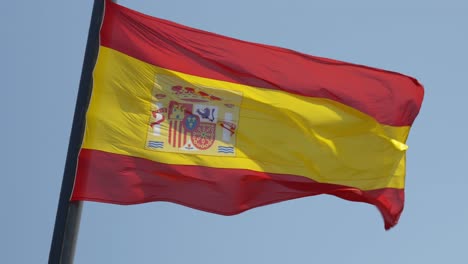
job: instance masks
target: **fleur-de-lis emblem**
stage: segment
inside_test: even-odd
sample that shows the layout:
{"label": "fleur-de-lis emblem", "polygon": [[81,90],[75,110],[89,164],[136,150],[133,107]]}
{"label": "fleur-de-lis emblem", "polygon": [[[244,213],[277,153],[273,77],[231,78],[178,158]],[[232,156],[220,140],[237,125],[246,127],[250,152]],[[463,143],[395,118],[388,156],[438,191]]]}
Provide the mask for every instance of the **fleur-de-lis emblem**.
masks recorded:
{"label": "fleur-de-lis emblem", "polygon": [[200,122],[199,116],[191,114],[186,116],[184,122],[183,121],[184,128],[188,131],[192,131],[196,128],[197,128]]}

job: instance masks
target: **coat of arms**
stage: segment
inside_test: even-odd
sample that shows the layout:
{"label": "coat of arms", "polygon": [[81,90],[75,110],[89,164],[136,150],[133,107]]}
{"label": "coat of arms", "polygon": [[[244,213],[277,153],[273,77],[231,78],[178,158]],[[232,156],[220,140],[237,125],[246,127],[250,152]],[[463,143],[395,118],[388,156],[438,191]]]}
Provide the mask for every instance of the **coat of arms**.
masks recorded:
{"label": "coat of arms", "polygon": [[201,86],[188,83],[181,79],[165,75],[157,75],[155,86],[153,90],[153,99],[146,145],[147,149],[159,151],[227,156],[235,156],[236,133],[242,96],[240,92]]}

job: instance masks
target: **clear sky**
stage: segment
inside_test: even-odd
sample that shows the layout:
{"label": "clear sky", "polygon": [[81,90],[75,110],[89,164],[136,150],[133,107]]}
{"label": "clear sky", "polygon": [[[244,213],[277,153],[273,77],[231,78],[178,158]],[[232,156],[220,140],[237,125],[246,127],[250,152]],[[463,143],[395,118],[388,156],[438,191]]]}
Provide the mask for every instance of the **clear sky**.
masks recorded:
{"label": "clear sky", "polygon": [[[120,4],[139,11],[187,25],[245,40],[280,46],[311,54],[400,72],[417,78],[425,87],[425,101],[408,139],[406,205],[399,224],[385,233],[380,213],[371,205],[351,202],[325,195],[299,199],[254,209],[236,216],[226,217],[198,211],[174,204],[160,202],[131,206],[85,203],[76,253],[76,263],[389,263],[468,263],[468,175],[464,166],[468,164],[467,86],[468,68],[468,1],[399,0],[387,1],[365,0],[232,1],[206,0],[188,1],[120,0]],[[0,101],[1,174],[0,263],[47,263],[65,160],[92,6],[92,0],[48,0],[36,1],[2,1],[0,12],[0,74],[2,82]]]}

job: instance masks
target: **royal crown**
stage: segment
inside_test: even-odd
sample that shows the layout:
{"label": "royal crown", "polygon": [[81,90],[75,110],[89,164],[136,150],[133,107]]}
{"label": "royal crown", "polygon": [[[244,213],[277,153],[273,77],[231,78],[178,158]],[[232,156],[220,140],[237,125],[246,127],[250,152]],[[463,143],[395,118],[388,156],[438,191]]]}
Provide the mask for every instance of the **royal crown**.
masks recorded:
{"label": "royal crown", "polygon": [[191,102],[201,102],[218,101],[222,101],[222,99],[218,97],[214,96],[195,88],[189,87],[184,87],[177,85],[179,86],[173,86],[171,89],[172,93],[181,100]]}

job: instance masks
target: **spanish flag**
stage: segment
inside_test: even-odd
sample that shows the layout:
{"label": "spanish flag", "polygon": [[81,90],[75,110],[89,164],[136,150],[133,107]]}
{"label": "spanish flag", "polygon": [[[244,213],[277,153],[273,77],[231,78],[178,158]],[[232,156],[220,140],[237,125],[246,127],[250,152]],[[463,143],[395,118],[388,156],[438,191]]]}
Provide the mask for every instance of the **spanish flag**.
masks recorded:
{"label": "spanish flag", "polygon": [[199,30],[139,13],[106,0],[104,20],[101,28],[99,53],[95,68],[92,94],[87,112],[85,133],[79,156],[74,188],[71,199],[120,204],[135,204],[156,201],[166,201],[217,214],[232,215],[260,206],[297,198],[323,194],[333,195],[348,200],[368,203],[376,206],[383,215],[386,230],[397,224],[404,205],[406,141],[410,128],[420,109],[424,92],[417,80],[402,74],[344,62],[312,56],[281,48],[243,41]]}

